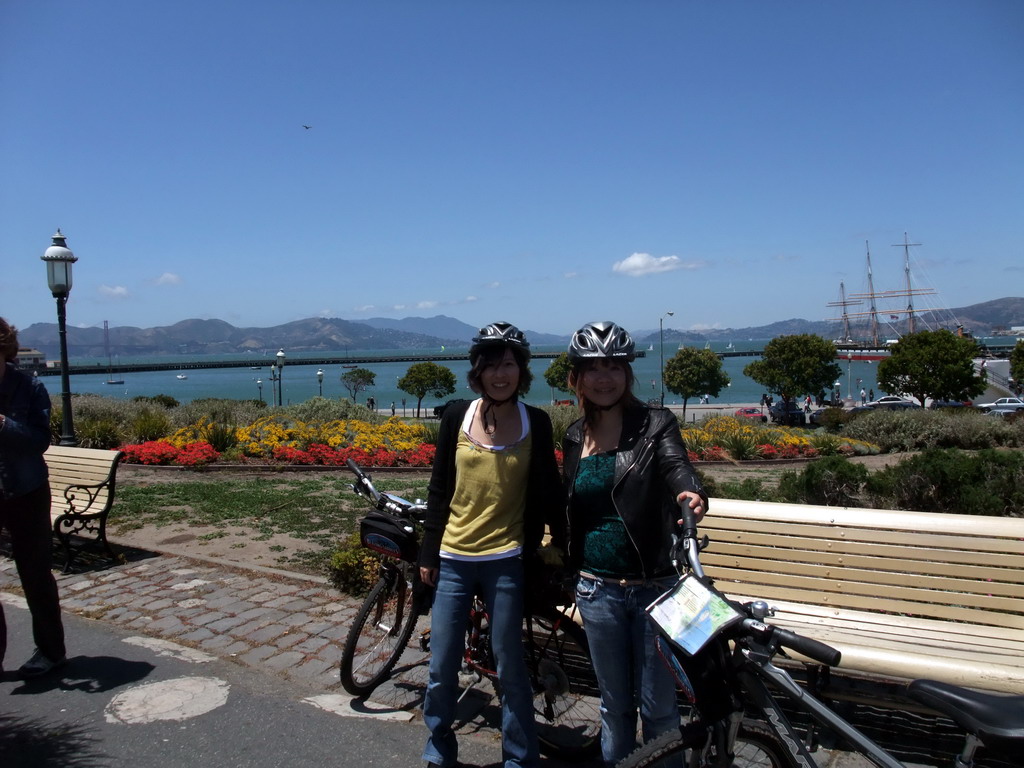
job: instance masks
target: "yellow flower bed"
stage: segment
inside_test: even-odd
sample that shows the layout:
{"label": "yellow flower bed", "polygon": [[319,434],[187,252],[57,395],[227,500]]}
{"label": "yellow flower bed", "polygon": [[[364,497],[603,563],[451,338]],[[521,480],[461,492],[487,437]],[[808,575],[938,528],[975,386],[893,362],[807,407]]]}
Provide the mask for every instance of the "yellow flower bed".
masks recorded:
{"label": "yellow flower bed", "polygon": [[262,418],[250,425],[237,430],[238,445],[245,455],[256,457],[271,456],[275,448],[283,446],[299,449],[305,449],[314,444],[322,444],[335,448],[352,447],[371,452],[381,448],[396,451],[416,450],[423,442],[425,428],[419,424],[408,424],[395,417],[379,425],[357,420],[337,420],[320,423],[288,422],[273,414]]}

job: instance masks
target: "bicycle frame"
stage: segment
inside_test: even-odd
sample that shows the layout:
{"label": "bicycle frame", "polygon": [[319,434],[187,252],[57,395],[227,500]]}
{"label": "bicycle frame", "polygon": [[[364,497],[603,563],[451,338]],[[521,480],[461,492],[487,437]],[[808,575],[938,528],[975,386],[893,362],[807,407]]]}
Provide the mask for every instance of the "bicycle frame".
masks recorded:
{"label": "bicycle frame", "polygon": [[[764,721],[785,745],[794,761],[803,768],[816,768],[817,764],[802,740],[778,705],[767,681],[791,701],[813,717],[819,723],[828,727],[841,736],[867,757],[883,768],[904,768],[904,764],[896,760],[883,749],[799,685],[786,671],[773,665],[769,658],[755,659],[748,656],[737,670],[737,678],[744,694],[745,701],[755,706]],[[736,651],[740,653],[752,653],[749,651]]]}

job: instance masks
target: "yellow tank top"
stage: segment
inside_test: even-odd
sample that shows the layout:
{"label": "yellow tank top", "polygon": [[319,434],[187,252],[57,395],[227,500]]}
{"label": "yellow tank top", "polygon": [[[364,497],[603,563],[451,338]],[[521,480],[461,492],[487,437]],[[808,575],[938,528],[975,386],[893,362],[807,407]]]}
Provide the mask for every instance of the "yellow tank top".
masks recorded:
{"label": "yellow tank top", "polygon": [[460,430],[456,450],[456,487],[450,507],[451,511],[441,545],[441,556],[459,559],[477,558],[492,559],[514,555],[520,553],[524,539],[524,519],[526,492],[532,439],[524,412],[524,436],[515,444],[494,448],[474,443],[464,430]]}

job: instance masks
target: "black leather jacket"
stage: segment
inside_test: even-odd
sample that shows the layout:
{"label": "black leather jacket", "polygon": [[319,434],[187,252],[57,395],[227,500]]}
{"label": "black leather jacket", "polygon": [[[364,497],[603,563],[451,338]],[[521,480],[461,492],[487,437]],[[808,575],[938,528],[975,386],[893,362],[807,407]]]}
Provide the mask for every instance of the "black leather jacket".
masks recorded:
{"label": "black leather jacket", "polygon": [[[677,531],[676,522],[680,517],[676,496],[685,490],[700,494],[707,510],[707,496],[689,460],[676,418],[669,410],[637,404],[627,408],[623,416],[623,426],[616,456],[612,500],[633,545],[639,554],[645,577],[650,578],[672,572],[669,551],[672,533]],[[576,524],[580,513],[573,508],[573,491],[583,445],[583,423],[581,418],[569,427],[563,444],[565,485],[568,496],[567,514],[568,532],[555,534],[559,544],[567,542],[569,564],[578,569],[582,555],[582,526]]]}

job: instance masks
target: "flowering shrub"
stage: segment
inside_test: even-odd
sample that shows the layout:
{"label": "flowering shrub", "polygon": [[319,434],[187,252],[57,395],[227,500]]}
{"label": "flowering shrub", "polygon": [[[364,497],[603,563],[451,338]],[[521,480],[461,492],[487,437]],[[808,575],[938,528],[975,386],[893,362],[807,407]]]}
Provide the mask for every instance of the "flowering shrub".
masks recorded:
{"label": "flowering shrub", "polygon": [[127,463],[150,465],[175,465],[192,467],[203,466],[214,462],[221,456],[208,442],[197,442],[178,447],[167,441],[151,441],[145,443],[133,445],[123,445],[119,448],[123,453],[121,461]]}
{"label": "flowering shrub", "polygon": [[718,461],[726,459],[728,454],[737,460],[754,458],[777,459],[815,458],[822,453],[878,453],[878,446],[862,441],[831,436],[827,437],[783,427],[754,424],[745,419],[739,419],[729,416],[711,416],[695,426],[686,426],[683,435],[691,461]]}
{"label": "flowering shrub", "polygon": [[195,442],[181,448],[177,456],[173,461],[176,465],[193,467],[198,466],[204,466],[213,462],[220,458],[220,454],[213,446],[206,442]]}
{"label": "flowering shrub", "polygon": [[308,451],[313,445],[321,445],[333,449],[356,448],[369,454],[381,449],[402,453],[416,450],[423,444],[426,431],[422,425],[406,423],[394,416],[381,424],[352,419],[341,419],[317,423],[289,422],[277,414],[260,418],[248,426],[240,428],[237,433],[238,443],[245,455],[253,457],[272,457],[277,448],[283,446]]}
{"label": "flowering shrub", "polygon": [[119,450],[123,452],[122,461],[126,463],[131,463],[149,465],[166,465],[171,463],[179,452],[178,448],[166,441],[150,441],[141,444],[120,446]]}

